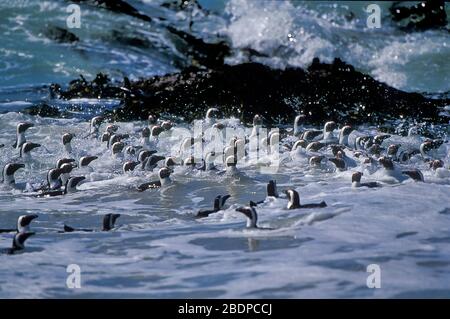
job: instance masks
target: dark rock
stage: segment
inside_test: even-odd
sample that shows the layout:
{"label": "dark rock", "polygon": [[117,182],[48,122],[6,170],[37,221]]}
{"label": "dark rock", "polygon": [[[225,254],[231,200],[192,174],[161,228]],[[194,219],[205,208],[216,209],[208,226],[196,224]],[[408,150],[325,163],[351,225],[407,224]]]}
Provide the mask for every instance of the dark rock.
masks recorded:
{"label": "dark rock", "polygon": [[349,65],[338,59],[331,64],[323,63],[315,59],[307,71],[300,68],[289,68],[285,70],[275,70],[259,63],[249,63],[232,66],[226,65],[213,70],[203,70],[191,67],[177,73],[127,83],[126,87],[112,84],[108,81],[99,86],[82,78],[73,82],[67,91],[61,93],[62,98],[85,97],[122,98],[124,106],[112,112],[112,116],[119,120],[147,119],[149,113],[158,114],[165,113],[183,117],[188,121],[204,117],[207,108],[212,106],[219,107],[225,115],[240,116],[245,122],[251,122],[253,115],[257,113],[263,116],[268,124],[282,122],[291,123],[295,115],[301,113],[306,115],[306,121],[312,124],[322,124],[329,119],[343,124],[380,123],[401,118],[438,123],[445,123],[449,120],[439,116],[440,108],[450,103],[450,99],[429,99],[417,93],[409,93],[398,90],[375,80],[371,77],[355,70],[353,66]]}
{"label": "dark rock", "polygon": [[415,5],[409,7],[401,5],[401,2],[396,2],[391,6],[390,11],[393,21],[398,22],[402,22],[403,24],[400,28],[406,31],[423,31],[431,29],[444,28],[447,26],[447,17],[445,9],[445,1],[441,0],[434,0],[432,1],[423,1]]}
{"label": "dark rock", "polygon": [[50,105],[43,103],[40,104],[36,105],[27,108],[23,111],[26,115],[27,114],[35,116],[48,117],[62,117],[62,115],[58,108],[50,106]]}
{"label": "dark rock", "polygon": [[70,2],[89,5],[106,9],[116,13],[120,13],[124,14],[140,19],[144,21],[150,22],[152,21],[151,17],[141,13],[135,8],[126,2],[122,0],[70,0]]}
{"label": "dark rock", "polygon": [[56,26],[51,25],[47,25],[46,28],[43,33],[44,36],[54,41],[62,43],[74,43],[79,41],[79,39],[76,35],[69,31],[63,28]]}

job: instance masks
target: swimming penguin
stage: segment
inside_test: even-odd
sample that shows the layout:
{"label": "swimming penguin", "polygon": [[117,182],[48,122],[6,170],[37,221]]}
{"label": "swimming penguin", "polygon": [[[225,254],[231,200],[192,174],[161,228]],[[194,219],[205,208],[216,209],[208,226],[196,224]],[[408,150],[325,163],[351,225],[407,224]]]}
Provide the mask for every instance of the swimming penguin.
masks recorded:
{"label": "swimming penguin", "polygon": [[[420,153],[425,160],[434,159],[436,159],[440,157],[438,153],[438,149],[440,148],[444,141],[442,139],[438,139],[436,140],[429,140],[422,143],[419,148],[420,152]],[[441,154],[444,155],[445,157],[445,154]]]}
{"label": "swimming penguin", "polygon": [[16,233],[13,239],[12,247],[5,252],[8,254],[13,254],[17,252],[25,249],[25,241],[36,233],[32,232],[19,232],[17,233]]}
{"label": "swimming penguin", "polygon": [[86,179],[84,176],[77,176],[75,177],[70,177],[67,181],[65,185],[64,190],[57,190],[45,191],[40,193],[35,196],[37,197],[50,197],[66,195],[66,194],[73,193],[77,191],[77,185],[82,181]]}
{"label": "swimming penguin", "polygon": [[406,176],[410,177],[411,178],[416,181],[424,181],[423,175],[420,170],[416,169],[408,170],[399,170],[395,168],[393,163],[392,160],[386,157],[380,157],[378,160],[381,165],[383,166],[386,177],[390,179],[388,182],[400,182],[404,181],[407,177]]}
{"label": "swimming penguin", "polygon": [[73,150],[71,144],[72,139],[76,136],[75,135],[71,133],[66,133],[62,136],[62,140],[65,151],[69,154],[71,154]]}
{"label": "swimming penguin", "polygon": [[95,160],[99,159],[98,158],[97,156],[84,156],[80,158],[78,166],[80,168],[87,168],[91,170],[93,169],[89,166],[89,164]]}
{"label": "swimming penguin", "polygon": [[[266,188],[266,196],[269,197],[278,198],[279,196],[277,188],[276,181],[274,180],[270,180],[267,185]],[[250,201],[250,204],[249,204],[251,207],[256,206],[265,202],[265,200],[263,200],[256,202]]]}
{"label": "swimming penguin", "polygon": [[165,131],[169,131],[173,126],[173,123],[170,121],[163,121],[161,124],[161,128]]}
{"label": "swimming penguin", "polygon": [[300,138],[301,139],[306,140],[304,141],[310,142],[317,138],[321,136],[321,133],[323,136],[323,131],[321,130],[307,130],[305,131],[304,131]]}
{"label": "swimming penguin", "polygon": [[217,170],[217,169],[214,163],[216,158],[216,153],[213,151],[207,153],[204,160],[203,159],[203,164],[201,168],[198,169],[205,171],[210,171]]}
{"label": "swimming penguin", "polygon": [[29,142],[25,142],[21,147],[20,149],[19,156],[24,162],[28,163],[32,161],[31,152],[32,150],[41,146],[40,144]]}
{"label": "swimming penguin", "polygon": [[284,192],[287,196],[288,200],[287,209],[291,210],[292,209],[297,209],[306,208],[304,209],[311,208],[322,208],[327,207],[327,205],[325,201],[323,201],[319,203],[313,203],[301,205],[300,203],[300,199],[299,195],[297,191],[293,189],[289,189],[284,191]]}
{"label": "swimming penguin", "polygon": [[61,178],[61,187],[65,185],[67,185],[66,184],[70,177],[70,174],[75,167],[73,164],[69,163],[64,163],[66,164],[62,164],[60,170],[61,168],[60,180]]}
{"label": "swimming penguin", "polygon": [[38,218],[38,215],[34,214],[30,214],[30,215],[20,215],[17,221],[17,228],[13,229],[0,229],[0,233],[20,232],[26,232],[30,231],[30,224],[34,219]]}
{"label": "swimming penguin", "polygon": [[111,147],[111,154],[114,159],[118,159],[122,157],[123,156],[122,151],[124,149],[125,145],[123,142],[115,142]]}
{"label": "swimming penguin", "polygon": [[172,156],[168,157],[167,157],[164,162],[164,166],[170,169],[173,169],[174,166],[182,165],[179,159],[176,158]]}
{"label": "swimming penguin", "polygon": [[130,145],[125,148],[124,152],[127,156],[132,157],[136,156],[137,153],[143,149],[143,147],[139,145],[138,146],[134,146]]}
{"label": "swimming penguin", "polygon": [[147,183],[142,184],[137,187],[137,190],[141,192],[150,189],[160,188],[167,185],[171,184],[172,182],[170,178],[170,174],[174,171],[166,167],[164,167],[159,170],[158,175],[159,179],[158,181],[154,181]]}
{"label": "swimming penguin", "polygon": [[3,184],[13,187],[15,186],[15,180],[14,175],[16,171],[22,168],[25,168],[25,165],[20,163],[9,163],[4,166],[2,173]]}
{"label": "swimming penguin", "polygon": [[55,190],[61,188],[62,184],[63,185],[61,180],[60,177],[63,172],[65,172],[65,168],[64,170],[60,168],[53,168],[47,171],[47,189],[51,190]]}
{"label": "swimming penguin", "polygon": [[164,132],[164,130],[161,126],[157,125],[156,125],[152,127],[151,132],[151,137],[153,141],[157,141],[158,140],[158,136],[163,132]]}
{"label": "swimming penguin", "polygon": [[102,116],[96,116],[92,118],[90,122],[90,131],[88,135],[84,138],[90,137],[94,138],[98,138],[99,133],[99,129],[105,118]]}
{"label": "swimming penguin", "polygon": [[[116,214],[108,213],[103,216],[102,229],[102,231],[109,231],[113,229],[114,229],[116,221],[121,215],[120,214]],[[62,232],[93,232],[96,230],[92,229],[88,229],[74,228],[65,224]]]}
{"label": "swimming penguin", "polygon": [[337,170],[342,171],[348,170],[347,169],[347,164],[345,160],[344,159],[344,154],[342,151],[338,151],[335,158],[329,158],[328,160],[334,164]]}
{"label": "swimming penguin", "polygon": [[59,159],[56,163],[56,168],[61,168],[63,164],[67,164],[74,163],[75,161],[75,159],[69,158],[61,158],[63,159]]}
{"label": "swimming penguin", "polygon": [[328,143],[326,144],[338,142],[338,140],[334,137],[333,132],[336,128],[336,123],[333,121],[328,121],[330,122],[326,122],[323,129],[323,142]]}
{"label": "swimming penguin", "polygon": [[361,183],[361,178],[363,174],[364,173],[358,172],[354,172],[352,175],[352,187],[358,188],[359,187],[363,187],[374,188],[381,187],[381,184],[377,182],[375,182]]}
{"label": "swimming penguin", "polygon": [[239,174],[239,172],[236,166],[237,164],[237,160],[235,156],[230,156],[228,157],[227,157],[225,165],[226,165],[226,171],[225,169],[226,174],[231,175],[235,175]]}
{"label": "swimming penguin", "polygon": [[26,141],[25,132],[30,128],[34,126],[34,124],[32,123],[26,122],[22,122],[18,124],[16,128],[16,140],[14,144],[13,143],[13,148],[15,148],[19,150]]}
{"label": "swimming penguin", "polygon": [[148,171],[153,171],[153,169],[157,167],[158,162],[159,162],[166,159],[164,158],[166,157],[154,154],[146,158],[142,164],[142,169]]}
{"label": "swimming penguin", "polygon": [[137,161],[142,164],[144,165],[145,162],[147,158],[156,153],[158,152],[156,150],[152,150],[140,149],[137,156]]}
{"label": "swimming penguin", "polygon": [[316,141],[308,144],[306,148],[306,151],[311,152],[317,152],[321,149],[326,146],[326,144],[318,141]]}
{"label": "swimming penguin", "polygon": [[141,134],[141,144],[144,148],[149,149],[155,149],[156,147],[157,146],[153,144],[155,143],[151,143],[150,138],[151,131],[150,130],[148,127],[146,127],[142,129]]}
{"label": "swimming penguin", "polygon": [[150,114],[148,117],[148,127],[150,131],[151,133],[151,131],[153,127],[153,126],[157,125],[158,121],[157,117],[154,115]]}
{"label": "swimming penguin", "polygon": [[249,229],[274,230],[271,228],[260,227],[257,225],[258,217],[255,207],[245,206],[244,207],[240,207],[236,209],[237,212],[241,212],[243,214],[247,217],[247,221],[246,228]]}
{"label": "swimming penguin", "polygon": [[321,166],[322,161],[325,157],[321,155],[319,156],[312,156],[309,160],[309,165],[312,167],[317,168]]}
{"label": "swimming penguin", "polygon": [[132,161],[128,161],[124,163],[122,167],[124,173],[131,172],[129,171],[134,171],[135,167],[139,165],[141,163],[133,161]]}
{"label": "swimming penguin", "polygon": [[300,114],[295,117],[294,122],[293,135],[297,137],[298,137],[303,133],[302,129],[302,125],[306,117],[304,114]]}
{"label": "swimming penguin", "polygon": [[351,126],[347,125],[343,127],[342,127],[339,133],[339,144],[346,146],[349,146],[348,139],[350,134],[353,130]]}
{"label": "swimming penguin", "polygon": [[215,198],[213,206],[213,209],[205,210],[200,210],[195,217],[200,218],[208,217],[210,214],[215,213],[223,209],[224,206],[227,199],[231,197],[231,195],[225,195],[223,196],[219,195],[215,197]]}
{"label": "swimming penguin", "polygon": [[209,108],[206,113],[205,119],[204,122],[205,126],[204,127],[205,130],[208,127],[213,125],[218,117],[220,113],[218,109],[216,108]]}
{"label": "swimming penguin", "polygon": [[120,142],[125,139],[127,139],[129,138],[129,134],[112,134],[108,141],[107,146],[107,148],[111,148],[115,143]]}

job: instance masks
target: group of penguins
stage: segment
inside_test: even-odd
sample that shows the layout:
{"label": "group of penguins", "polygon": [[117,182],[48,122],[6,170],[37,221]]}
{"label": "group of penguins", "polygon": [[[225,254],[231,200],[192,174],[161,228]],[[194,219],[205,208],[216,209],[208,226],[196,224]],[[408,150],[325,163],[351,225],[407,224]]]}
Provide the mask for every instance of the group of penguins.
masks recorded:
{"label": "group of penguins", "polygon": [[[326,122],[322,130],[306,127],[304,114],[295,117],[293,128],[271,130],[262,137],[263,117],[259,115],[254,116],[250,134],[242,136],[233,136],[227,140],[225,133],[228,123],[220,119],[220,111],[216,108],[209,108],[203,121],[201,135],[182,138],[176,146],[179,150],[177,156],[166,156],[159,154],[158,145],[160,137],[173,129],[174,123],[167,120],[160,120],[154,115],[149,115],[147,125],[140,130],[140,145],[126,145],[131,135],[118,132],[119,126],[112,123],[105,123],[106,119],[101,116],[96,116],[91,119],[89,132],[83,139],[96,139],[105,144],[113,159],[118,160],[124,174],[137,170],[148,171],[157,171],[158,180],[142,183],[135,188],[139,192],[164,187],[172,183],[171,175],[177,165],[190,170],[204,171],[210,174],[236,176],[240,174],[237,164],[249,160],[256,149],[257,155],[256,165],[271,165],[276,161],[280,164],[280,154],[287,154],[281,161],[303,161],[313,170],[330,170],[330,164],[334,172],[352,171],[352,187],[363,187],[374,188],[411,179],[418,182],[424,182],[422,171],[417,168],[406,170],[404,164],[417,163],[421,164],[439,178],[450,178],[449,157],[445,140],[425,138],[418,134],[418,127],[414,126],[410,128],[407,136],[377,132],[370,134],[356,130],[348,125],[337,128],[337,124],[333,121]],[[25,134],[28,129],[34,126],[33,123],[23,122],[17,125],[16,140],[13,146],[18,152],[18,159],[5,164],[2,171],[2,182],[4,186],[30,192],[37,197],[63,196],[77,191],[77,186],[86,181],[86,176],[71,175],[74,169],[86,168],[99,157],[86,154],[70,157],[74,152],[71,143],[76,136],[72,133],[65,133],[62,137],[62,146],[67,157],[58,159],[55,166],[47,171],[47,181],[30,187],[30,183],[15,183],[15,172],[26,167],[32,160],[31,152],[42,145],[27,141]],[[266,199],[258,201],[250,201],[249,205],[239,207],[235,210],[247,216],[247,228],[258,228],[258,215],[255,207],[262,205],[269,199],[279,198],[287,201],[286,209],[306,209],[327,207],[326,202],[301,204],[299,193],[293,188],[286,189],[279,195],[275,179],[267,183]],[[33,214],[20,216],[17,222],[17,229],[0,229],[0,233],[15,233],[12,246],[6,252],[12,254],[25,248],[25,241],[35,233],[30,230],[30,222],[39,216]],[[226,201],[231,195],[218,195],[213,202],[213,208],[200,210],[196,215],[198,219],[223,210]],[[200,159],[193,151],[199,145],[203,147],[209,142],[222,142],[222,151],[217,152],[217,148],[203,152]],[[103,218],[103,231],[109,231],[115,227],[115,223],[120,214],[106,214]],[[79,229],[64,225],[62,232],[87,231],[95,231],[91,229]],[[364,173],[377,177],[376,181],[360,182]],[[105,122],[104,133],[99,130]],[[0,144],[0,151],[6,145]],[[260,154],[264,154],[262,162]]]}

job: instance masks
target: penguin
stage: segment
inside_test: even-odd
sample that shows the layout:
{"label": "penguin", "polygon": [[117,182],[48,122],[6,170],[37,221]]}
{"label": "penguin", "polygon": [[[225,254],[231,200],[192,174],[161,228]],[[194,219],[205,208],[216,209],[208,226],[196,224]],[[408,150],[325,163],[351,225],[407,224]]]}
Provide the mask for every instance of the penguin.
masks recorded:
{"label": "penguin", "polygon": [[245,215],[247,218],[246,228],[249,229],[271,230],[274,228],[270,228],[260,227],[257,225],[258,217],[255,207],[245,206],[244,207],[240,207],[235,210]]}
{"label": "penguin", "polygon": [[167,157],[164,162],[164,166],[170,169],[173,169],[174,166],[181,165],[179,159],[176,158],[172,156],[168,157]]}
{"label": "penguin", "polygon": [[141,192],[150,189],[160,188],[168,185],[172,183],[171,179],[170,178],[170,174],[174,171],[166,167],[164,167],[159,170],[158,175],[159,179],[158,181],[154,181],[147,183],[142,184],[137,187],[137,190]]}
{"label": "penguin", "polygon": [[65,185],[64,190],[60,190],[46,191],[40,193],[35,196],[37,197],[50,197],[66,195],[66,194],[73,193],[77,191],[77,185],[82,181],[86,179],[84,176],[77,176],[75,177],[70,177],[67,181]]}
{"label": "penguin", "polygon": [[99,133],[99,129],[101,125],[105,119],[103,116],[96,116],[92,118],[90,122],[90,129],[89,133],[85,138],[91,137],[94,138],[98,138]]}
{"label": "penguin", "polygon": [[95,160],[99,159],[98,158],[97,156],[84,156],[80,158],[78,166],[81,169],[86,168],[84,169],[88,169],[92,171],[92,168],[88,165]]}
{"label": "penguin", "polygon": [[56,168],[61,168],[63,164],[67,164],[74,163],[75,161],[75,159],[69,158],[61,158],[63,159],[59,159],[56,163]]}
{"label": "penguin", "polygon": [[333,121],[328,121],[330,122],[326,122],[323,129],[323,142],[328,144],[331,143],[337,142],[337,139],[334,137],[333,132],[336,128],[336,123]]}
{"label": "penguin", "polygon": [[309,160],[309,165],[314,168],[319,168],[321,166],[322,162],[322,161],[325,157],[321,155],[319,156],[312,156]]}
{"label": "penguin", "polygon": [[[103,216],[102,229],[100,230],[106,232],[115,228],[115,224],[117,219],[121,216],[120,214],[116,214],[108,213]],[[93,232],[96,230],[92,229],[81,229],[74,228],[65,224],[64,225],[62,233],[69,232]]]}
{"label": "penguin", "polygon": [[20,163],[9,163],[4,166],[2,173],[3,184],[13,187],[15,187],[15,181],[14,174],[20,169],[25,168],[25,165]]}
{"label": "penguin", "polygon": [[116,142],[120,142],[125,139],[127,139],[129,138],[129,134],[112,134],[109,139],[107,144],[107,148],[111,148]]}
{"label": "penguin", "polygon": [[60,170],[61,168],[60,180],[61,178],[61,187],[65,185],[67,185],[66,184],[70,177],[70,174],[75,166],[69,163],[64,163],[66,164],[62,164]]}
{"label": "penguin", "polygon": [[14,254],[19,251],[21,251],[25,249],[25,242],[27,239],[36,234],[33,232],[20,232],[15,234],[13,240],[12,247],[6,250],[6,253],[10,255]]}
{"label": "penguin", "polygon": [[152,150],[140,149],[137,156],[137,161],[143,165],[146,161],[146,159],[152,155],[157,153],[157,151],[156,150]]}
{"label": "penguin", "polygon": [[152,127],[151,132],[151,138],[153,141],[157,141],[158,137],[164,130],[161,126],[157,125],[156,125]]}
{"label": "penguin", "polygon": [[57,168],[53,168],[47,171],[47,189],[51,190],[55,190],[61,188],[62,184],[63,185],[61,180],[60,177],[63,172],[66,172],[66,169]]}
{"label": "penguin", "polygon": [[129,157],[134,157],[139,152],[143,149],[143,147],[139,145],[138,146],[134,146],[130,145],[125,148],[124,153]]}
{"label": "penguin", "polygon": [[134,171],[134,169],[141,163],[132,161],[128,161],[124,163],[122,167],[124,173],[131,172],[129,171]]}
{"label": "penguin", "polygon": [[363,174],[364,173],[358,172],[354,172],[352,175],[352,187],[356,188],[360,187],[364,187],[373,188],[381,187],[381,184],[377,182],[375,182],[361,183],[361,178]]}
{"label": "penguin", "polygon": [[324,133],[320,130],[307,130],[305,131],[304,131],[300,138],[301,139],[306,140],[304,141],[310,142],[317,138],[318,137]]}
{"label": "penguin", "polygon": [[157,117],[154,115],[150,114],[148,117],[147,124],[148,122],[148,127],[150,131],[151,133],[151,131],[153,127],[153,126],[157,125],[158,121]]}
{"label": "penguin", "polygon": [[167,131],[171,130],[172,126],[173,128],[173,123],[170,121],[164,121],[161,123],[161,127],[163,131]]}
{"label": "penguin", "polygon": [[[266,190],[266,198],[268,197],[279,198],[279,194],[277,188],[276,182],[275,180],[271,180],[267,183]],[[263,200],[256,202],[250,201],[250,202],[249,206],[253,207],[263,203],[266,201],[264,200]]]}
{"label": "penguin", "polygon": [[125,145],[123,142],[115,142],[111,147],[111,156],[115,159],[119,159],[123,156],[122,151],[124,149]]}
{"label": "penguin", "polygon": [[0,229],[0,233],[22,232],[29,232],[30,230],[30,225],[33,220],[39,217],[35,214],[32,214],[28,215],[20,215],[17,221],[17,228],[15,229]]}
{"label": "penguin", "polygon": [[239,172],[236,166],[237,165],[237,161],[235,156],[231,156],[227,157],[225,165],[226,165],[226,168],[225,173],[228,175],[235,175],[239,174]]}
{"label": "penguin", "polygon": [[231,195],[225,195],[223,196],[219,195],[215,197],[215,198],[213,206],[213,209],[205,210],[199,210],[196,216],[197,218],[201,218],[208,217],[210,214],[215,213],[223,209],[224,206],[227,199],[231,197]]}
{"label": "penguin", "polygon": [[149,149],[151,150],[156,148],[156,146],[150,140],[150,136],[151,132],[149,128],[148,127],[144,127],[141,132],[141,144],[143,148]]}
{"label": "penguin", "polygon": [[306,151],[309,152],[317,152],[321,149],[326,146],[326,144],[318,141],[314,141],[314,142],[309,143],[306,148]]}
{"label": "penguin", "polygon": [[13,143],[13,148],[16,148],[18,151],[26,141],[25,133],[29,128],[34,127],[34,124],[29,122],[22,122],[18,124],[16,128],[16,140],[14,144]]}
{"label": "penguin", "polygon": [[298,115],[297,115],[294,120],[293,134],[295,137],[299,137],[303,132],[302,131],[302,125],[306,118],[306,116],[302,114]]}
{"label": "penguin", "polygon": [[32,150],[41,146],[40,144],[30,142],[27,142],[23,143],[20,149],[19,156],[24,162],[28,163],[32,161],[31,152]]}
{"label": "penguin", "polygon": [[207,153],[204,160],[203,159],[203,164],[200,170],[207,171],[213,171],[217,170],[217,169],[214,163],[216,158],[216,153],[213,151]]}
{"label": "penguin", "polygon": [[339,143],[340,145],[349,146],[349,144],[348,139],[350,134],[353,130],[351,126],[347,125],[342,127],[339,133]]}
{"label": "penguin", "polygon": [[334,164],[337,170],[342,171],[348,170],[347,169],[347,164],[345,160],[344,159],[344,154],[342,151],[338,151],[336,155],[336,157],[327,159]]}
{"label": "penguin", "polygon": [[422,143],[421,144],[419,148],[421,154],[424,160],[436,159],[439,158],[438,154],[438,149],[440,148],[444,141],[442,139],[439,139],[435,140],[428,140]]}
{"label": "penguin", "polygon": [[220,111],[216,108],[209,108],[206,113],[206,115],[204,121],[205,126],[204,129],[213,125],[218,117],[220,113]]}
{"label": "penguin", "polygon": [[157,167],[158,162],[159,162],[166,159],[164,158],[166,157],[154,154],[146,158],[142,164],[142,169],[146,171],[153,171],[153,169]]}
{"label": "penguin", "polygon": [[71,154],[73,151],[71,144],[72,139],[76,136],[75,135],[71,133],[65,133],[64,135],[63,133],[62,140],[65,151],[69,154]]}
{"label": "penguin", "polygon": [[424,179],[423,175],[420,170],[416,169],[410,170],[402,170],[402,171],[395,168],[393,163],[392,160],[386,157],[380,157],[378,161],[383,166],[385,175],[392,180],[389,181],[394,181],[400,182],[404,181],[407,177],[406,176],[410,177],[411,178],[416,181],[421,181],[423,183]]}
{"label": "penguin", "polygon": [[287,209],[291,210],[292,209],[297,209],[306,208],[304,209],[311,208],[322,208],[327,207],[327,205],[325,201],[323,201],[319,203],[313,203],[301,205],[300,203],[300,199],[299,194],[296,190],[292,189],[288,189],[283,192],[287,195],[288,200]]}

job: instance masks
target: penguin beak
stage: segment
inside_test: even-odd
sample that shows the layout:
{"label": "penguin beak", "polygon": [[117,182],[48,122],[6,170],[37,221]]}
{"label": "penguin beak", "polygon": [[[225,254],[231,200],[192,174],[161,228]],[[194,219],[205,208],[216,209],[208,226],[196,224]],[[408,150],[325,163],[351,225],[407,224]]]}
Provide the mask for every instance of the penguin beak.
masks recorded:
{"label": "penguin beak", "polygon": [[230,195],[225,195],[222,197],[223,201],[225,201],[232,196]]}
{"label": "penguin beak", "polygon": [[32,215],[27,215],[23,217],[23,221],[24,221],[26,225],[30,224],[32,220],[36,219],[37,217],[38,219],[38,215],[36,214],[30,214]]}

